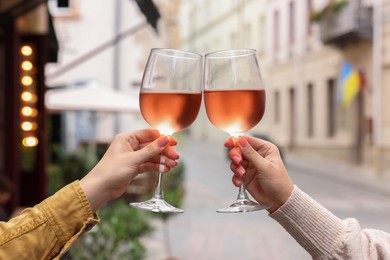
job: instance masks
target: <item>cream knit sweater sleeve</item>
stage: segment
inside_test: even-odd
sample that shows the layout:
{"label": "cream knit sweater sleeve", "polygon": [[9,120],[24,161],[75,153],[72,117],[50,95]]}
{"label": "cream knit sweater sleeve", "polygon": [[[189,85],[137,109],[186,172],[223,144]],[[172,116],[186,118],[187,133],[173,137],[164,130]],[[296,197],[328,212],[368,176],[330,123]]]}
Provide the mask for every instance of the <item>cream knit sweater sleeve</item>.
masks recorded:
{"label": "cream knit sweater sleeve", "polygon": [[350,219],[342,220],[338,218],[302,191],[295,185],[293,193],[284,205],[270,215],[274,219],[282,225],[291,236],[315,259],[349,259],[353,260],[366,259],[390,259],[390,234],[377,230],[369,229],[361,230],[360,226],[356,219]]}

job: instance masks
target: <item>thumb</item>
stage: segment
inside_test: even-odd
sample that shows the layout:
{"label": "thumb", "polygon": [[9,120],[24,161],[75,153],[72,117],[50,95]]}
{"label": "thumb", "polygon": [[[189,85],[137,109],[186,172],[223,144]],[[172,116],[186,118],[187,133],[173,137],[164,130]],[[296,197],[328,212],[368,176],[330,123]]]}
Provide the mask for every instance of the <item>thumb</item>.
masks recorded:
{"label": "thumb", "polygon": [[245,137],[239,137],[238,142],[237,142],[240,149],[245,159],[252,163],[255,168],[261,171],[265,171],[266,166],[269,162],[261,156],[248,142]]}
{"label": "thumb", "polygon": [[169,139],[168,136],[161,136],[161,137],[155,140],[151,143],[141,149],[137,151],[135,151],[134,161],[137,165],[138,164],[142,163],[155,156],[159,154],[167,147],[169,143]]}

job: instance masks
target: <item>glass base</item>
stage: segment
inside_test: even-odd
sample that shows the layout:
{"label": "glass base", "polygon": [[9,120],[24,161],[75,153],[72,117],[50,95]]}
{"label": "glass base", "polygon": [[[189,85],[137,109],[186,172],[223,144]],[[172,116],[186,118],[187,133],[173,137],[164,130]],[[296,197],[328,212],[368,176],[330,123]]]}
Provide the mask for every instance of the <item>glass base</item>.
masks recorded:
{"label": "glass base", "polygon": [[229,206],[221,209],[217,210],[218,213],[239,213],[250,212],[260,210],[268,209],[270,207],[266,205],[261,205],[248,199],[240,199],[242,200],[238,200]]}
{"label": "glass base", "polygon": [[131,206],[136,208],[150,211],[154,212],[169,213],[181,213],[185,212],[181,209],[175,207],[166,202],[165,200],[157,198],[152,198],[148,200],[143,202],[135,202],[128,204]]}

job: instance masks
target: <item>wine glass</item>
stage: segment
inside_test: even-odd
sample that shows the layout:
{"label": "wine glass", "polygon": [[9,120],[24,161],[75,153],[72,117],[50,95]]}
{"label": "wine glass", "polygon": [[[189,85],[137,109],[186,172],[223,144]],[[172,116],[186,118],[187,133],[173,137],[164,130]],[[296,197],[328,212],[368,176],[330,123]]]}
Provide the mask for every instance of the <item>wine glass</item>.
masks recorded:
{"label": "wine glass", "polygon": [[[209,53],[205,55],[205,69],[204,76],[205,82],[204,99],[207,116],[212,124],[219,129],[230,134],[236,141],[236,137],[243,135],[257,124],[263,117],[265,110],[265,91],[259,67],[255,50],[249,49],[242,49],[238,50],[228,50]],[[242,180],[237,200],[229,206],[218,210],[219,213],[226,213],[247,212],[269,208],[267,205],[261,205],[249,199],[246,190],[244,180]]]}
{"label": "wine glass", "polygon": [[[197,117],[200,107],[202,99],[202,79],[203,57],[198,54],[179,50],[154,48],[156,49],[151,49],[142,80],[139,99],[141,114],[147,123],[158,130],[161,134],[170,135],[191,125]],[[162,185],[162,173],[165,156],[160,156],[161,167],[159,172],[157,186],[153,197],[147,201],[130,203],[131,206],[138,208],[155,212],[174,213],[180,213],[184,211],[175,207],[164,200]]]}

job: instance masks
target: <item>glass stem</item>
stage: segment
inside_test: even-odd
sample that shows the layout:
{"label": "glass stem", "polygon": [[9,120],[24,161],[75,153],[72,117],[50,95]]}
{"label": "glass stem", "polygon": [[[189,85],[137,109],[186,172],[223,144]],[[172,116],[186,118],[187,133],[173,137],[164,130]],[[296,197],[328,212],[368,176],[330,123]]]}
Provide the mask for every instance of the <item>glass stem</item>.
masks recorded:
{"label": "glass stem", "polygon": [[162,155],[160,158],[160,167],[159,172],[157,185],[155,191],[154,198],[159,199],[164,199],[163,192],[163,182],[162,177],[163,179],[163,173],[164,165],[166,157]]}
{"label": "glass stem", "polygon": [[[237,200],[249,200],[249,198],[246,192],[246,188],[244,180],[244,177],[242,177],[241,180],[241,184],[239,188],[239,194],[238,192]],[[238,147],[237,143],[237,139],[238,137],[244,135],[242,134],[231,134],[232,138],[233,136],[234,146],[237,147]]]}
{"label": "glass stem", "polygon": [[249,198],[246,192],[246,188],[243,178],[242,178],[240,187],[239,188],[239,192],[237,198],[237,200],[249,200]]}

